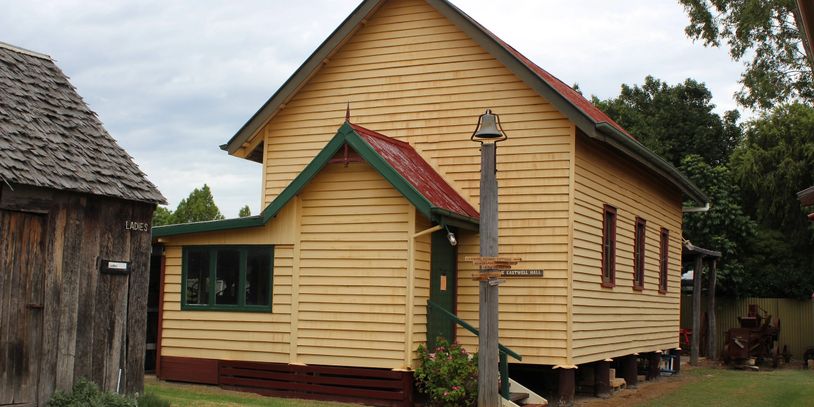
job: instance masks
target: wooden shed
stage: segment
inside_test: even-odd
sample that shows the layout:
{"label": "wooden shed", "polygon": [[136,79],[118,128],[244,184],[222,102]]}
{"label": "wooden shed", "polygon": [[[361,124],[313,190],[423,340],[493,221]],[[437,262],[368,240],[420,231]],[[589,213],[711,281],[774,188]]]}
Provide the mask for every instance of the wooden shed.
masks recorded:
{"label": "wooden shed", "polygon": [[56,389],[69,389],[81,376],[93,380],[105,390],[127,392],[143,390],[144,342],[151,217],[156,204],[165,199],[103,127],[50,57],[0,42],[0,406],[44,406]]}
{"label": "wooden shed", "polygon": [[[609,382],[580,372],[598,372],[595,377],[604,378],[612,364],[635,382],[637,358],[659,361],[659,354],[678,347],[682,209],[685,197],[703,205],[707,197],[674,168],[650,151],[578,93],[505,43],[445,0],[365,0],[222,148],[232,155],[263,165],[263,213],[253,217],[155,228],[153,241],[164,246],[157,374],[164,379],[216,384],[268,394],[365,399],[372,402],[409,404],[411,371],[416,367],[416,347],[439,334],[458,341],[470,350],[477,350],[478,339],[457,321],[476,325],[478,318],[477,268],[464,258],[478,255],[479,148],[469,138],[486,107],[499,114],[508,139],[498,146],[500,255],[522,258],[521,268],[544,270],[544,276],[504,282],[500,289],[500,342],[523,359],[511,361],[511,376],[530,388],[560,389],[566,403],[573,395],[575,379],[602,394]],[[458,244],[451,247],[447,234],[454,233]]]}

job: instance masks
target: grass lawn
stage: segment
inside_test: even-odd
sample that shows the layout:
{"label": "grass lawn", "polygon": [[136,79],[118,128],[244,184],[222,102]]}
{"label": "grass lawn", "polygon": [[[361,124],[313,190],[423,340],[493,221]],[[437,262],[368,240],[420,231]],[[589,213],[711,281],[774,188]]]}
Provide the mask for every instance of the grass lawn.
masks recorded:
{"label": "grass lawn", "polygon": [[283,407],[359,407],[359,405],[314,401],[265,397],[250,393],[227,391],[214,386],[208,386],[163,382],[159,382],[153,377],[145,377],[145,393],[153,394],[171,402],[172,407],[238,407],[242,406]]}
{"label": "grass lawn", "polygon": [[746,407],[771,407],[814,406],[814,370],[803,370],[790,368],[771,371],[748,371],[706,368],[682,369],[682,375],[687,375],[688,380],[674,391],[638,405],[642,407],[685,406]]}
{"label": "grass lawn", "polygon": [[[598,407],[617,406],[658,407],[689,407],[702,406],[725,407],[777,407],[814,406],[814,369],[804,370],[790,368],[771,371],[748,371],[698,367],[682,369],[681,375],[674,378],[664,378],[633,391],[627,390],[609,399],[591,398],[577,405]],[[212,386],[159,382],[152,376],[145,379],[145,391],[156,395],[171,402],[173,407],[199,406],[204,407],[227,407],[252,406],[275,407],[358,407],[358,405],[265,397],[248,393],[228,391]]]}

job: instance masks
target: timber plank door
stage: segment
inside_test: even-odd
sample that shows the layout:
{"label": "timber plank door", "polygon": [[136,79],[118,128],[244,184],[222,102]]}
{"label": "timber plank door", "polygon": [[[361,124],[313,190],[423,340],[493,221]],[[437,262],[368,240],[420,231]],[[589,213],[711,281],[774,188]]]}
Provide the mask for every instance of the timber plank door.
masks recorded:
{"label": "timber plank door", "polygon": [[43,323],[43,285],[44,271],[46,216],[13,211],[0,210],[0,406],[37,406],[37,394]]}
{"label": "timber plank door", "polygon": [[[450,245],[446,235],[446,231],[442,230],[432,233],[431,254],[430,293],[430,301],[434,302],[452,314],[456,314],[457,262],[457,252],[456,247]],[[427,339],[428,347],[434,348],[436,340],[439,336],[444,338],[451,342],[455,340],[456,325],[454,321],[435,309],[430,308],[427,330]]]}

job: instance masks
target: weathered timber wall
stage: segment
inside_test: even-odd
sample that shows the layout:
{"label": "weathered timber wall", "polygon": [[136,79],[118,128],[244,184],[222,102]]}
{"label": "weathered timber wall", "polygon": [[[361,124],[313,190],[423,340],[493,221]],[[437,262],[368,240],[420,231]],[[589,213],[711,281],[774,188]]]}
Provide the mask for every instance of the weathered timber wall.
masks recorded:
{"label": "weathered timber wall", "polygon": [[[13,190],[4,185],[0,197],[0,210],[5,218],[18,218],[35,214],[43,219],[42,248],[43,275],[32,279],[26,290],[42,290],[41,297],[28,297],[26,312],[41,313],[42,318],[34,321],[38,326],[28,327],[38,332],[38,355],[31,361],[38,364],[36,382],[38,403],[44,405],[56,389],[69,389],[80,376],[91,379],[106,390],[119,390],[130,393],[142,391],[145,344],[146,310],[150,248],[150,229],[134,230],[126,228],[126,221],[150,225],[155,205],[138,202],[15,185]],[[130,263],[130,273],[126,275],[102,274],[100,270],[101,260],[126,261]],[[0,230],[4,239],[14,235],[7,230]],[[30,295],[18,290],[8,295]],[[3,307],[0,313],[9,312]],[[4,338],[13,333],[6,332]]]}

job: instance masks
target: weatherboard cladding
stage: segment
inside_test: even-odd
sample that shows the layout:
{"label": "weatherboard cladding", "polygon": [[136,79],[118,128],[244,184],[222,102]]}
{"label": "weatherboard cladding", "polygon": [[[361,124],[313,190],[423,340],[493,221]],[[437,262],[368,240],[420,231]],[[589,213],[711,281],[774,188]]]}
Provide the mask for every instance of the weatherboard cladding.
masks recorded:
{"label": "weatherboard cladding", "polygon": [[422,158],[420,154],[407,143],[386,136],[357,125],[350,124],[354,131],[361,137],[407,181],[435,207],[447,210],[453,213],[476,219],[480,217],[478,211],[459,194]]}
{"label": "weatherboard cladding", "polygon": [[95,113],[90,110],[63,73],[49,57],[0,43],[0,182],[66,190],[152,203],[165,203],[165,198],[139,169],[132,159],[105,130]]}

